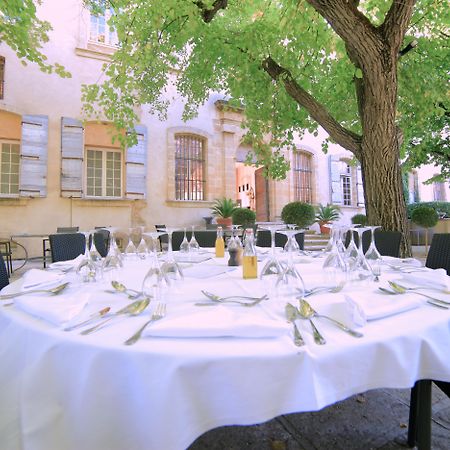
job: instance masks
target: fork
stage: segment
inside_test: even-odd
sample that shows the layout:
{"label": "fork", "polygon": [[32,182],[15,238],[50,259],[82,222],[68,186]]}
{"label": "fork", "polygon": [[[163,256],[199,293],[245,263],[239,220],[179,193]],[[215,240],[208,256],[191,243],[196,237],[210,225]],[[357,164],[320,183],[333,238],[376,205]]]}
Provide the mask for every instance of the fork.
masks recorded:
{"label": "fork", "polygon": [[166,312],[166,304],[164,303],[158,303],[150,319],[134,334],[128,339],[123,343],[126,345],[132,345],[139,340],[145,328],[151,323],[161,319],[165,316]]}

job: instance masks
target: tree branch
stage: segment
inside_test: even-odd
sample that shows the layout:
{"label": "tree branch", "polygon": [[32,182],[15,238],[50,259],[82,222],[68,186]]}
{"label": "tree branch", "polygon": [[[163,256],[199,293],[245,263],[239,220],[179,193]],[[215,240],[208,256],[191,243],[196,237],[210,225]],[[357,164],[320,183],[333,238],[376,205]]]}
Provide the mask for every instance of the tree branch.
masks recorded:
{"label": "tree branch", "polygon": [[204,3],[200,0],[198,1],[194,1],[194,4],[199,7],[200,11],[201,11],[202,17],[205,23],[208,23],[212,21],[212,20],[220,9],[225,9],[228,5],[228,0],[216,0],[213,4],[211,9],[207,9]]}
{"label": "tree branch", "polygon": [[416,0],[394,0],[387,14],[383,23],[380,28],[380,30],[384,38],[390,46],[393,51],[396,55],[399,51],[403,41],[404,35],[412,16]]}
{"label": "tree branch", "polygon": [[352,152],[358,157],[360,154],[361,137],[340,125],[331,115],[323,105],[316,100],[297,83],[290,72],[276,63],[270,56],[262,62],[262,67],[274,81],[282,81],[287,92],[298,104],[305,108],[313,119],[324,128],[333,140],[338,144]]}

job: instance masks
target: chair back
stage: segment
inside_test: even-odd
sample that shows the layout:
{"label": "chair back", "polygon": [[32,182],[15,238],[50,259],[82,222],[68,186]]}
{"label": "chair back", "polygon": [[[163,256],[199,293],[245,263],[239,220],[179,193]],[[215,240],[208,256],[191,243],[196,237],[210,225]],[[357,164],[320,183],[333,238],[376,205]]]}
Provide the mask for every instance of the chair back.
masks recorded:
{"label": "chair back", "polygon": [[[97,229],[94,234],[94,242],[97,250],[103,258],[104,257],[106,256],[109,248],[109,244],[110,234],[109,230],[103,229]],[[91,237],[90,239],[90,245],[91,243]]]}
{"label": "chair back", "polygon": [[195,237],[200,247],[207,248],[214,248],[217,236],[217,231],[215,230],[200,230],[198,231],[194,231]]}
{"label": "chair back", "polygon": [[[401,237],[402,237],[401,232],[395,231],[381,231],[375,230],[375,244],[379,252],[383,256],[399,257]],[[363,252],[366,253],[370,245],[371,239],[371,232],[369,230],[364,232],[362,236]],[[349,246],[351,234],[350,236],[351,231],[348,231],[345,240],[345,247]],[[359,246],[359,238],[357,232],[353,230],[354,240],[356,245]]]}
{"label": "chair back", "polygon": [[0,289],[1,289],[9,284],[9,281],[7,269],[2,255],[0,253]]}
{"label": "chair back", "polygon": [[437,233],[433,235],[432,240],[426,260],[425,266],[434,269],[441,268],[445,269],[448,275],[450,275],[450,233]]}
{"label": "chair back", "polygon": [[[271,247],[271,234],[269,230],[258,229],[257,233],[256,242],[256,246],[263,247]],[[275,233],[275,246],[278,247],[284,248],[287,241],[287,236],[281,233]],[[301,251],[304,249],[304,233],[297,233],[295,237]]]}
{"label": "chair back", "polygon": [[79,233],[71,233],[69,234],[55,234],[49,235],[50,249],[53,262],[71,260],[84,253],[85,249],[85,238],[83,234]]}
{"label": "chair back", "polygon": [[79,227],[78,226],[76,227],[57,227],[56,233],[75,233],[79,231]]}

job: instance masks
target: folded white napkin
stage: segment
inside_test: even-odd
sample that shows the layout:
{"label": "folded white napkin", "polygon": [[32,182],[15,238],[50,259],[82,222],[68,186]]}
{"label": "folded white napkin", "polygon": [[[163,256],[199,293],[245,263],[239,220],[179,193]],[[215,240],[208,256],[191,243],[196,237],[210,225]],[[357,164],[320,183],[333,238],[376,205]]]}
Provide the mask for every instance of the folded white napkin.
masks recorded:
{"label": "folded white napkin", "polygon": [[382,261],[386,264],[391,267],[395,267],[396,269],[416,267],[423,267],[423,265],[421,261],[414,258],[397,258],[389,256],[382,256]]}
{"label": "folded white napkin", "polygon": [[261,309],[251,308],[247,309],[236,305],[219,305],[217,306],[197,306],[194,311],[191,306],[188,310],[173,312],[168,308],[166,317],[152,324],[146,328],[144,335],[166,337],[230,337],[253,338],[273,338],[289,333],[289,326],[287,322],[269,317]]}
{"label": "folded white napkin", "polygon": [[30,314],[57,325],[70,321],[83,310],[88,301],[90,294],[86,293],[75,293],[70,295],[46,296],[35,296],[29,295],[18,297],[14,300],[14,306]]}
{"label": "folded white napkin", "polygon": [[175,258],[177,262],[190,263],[198,263],[206,261],[212,258],[212,254],[196,253],[180,253],[176,254]]}
{"label": "folded white napkin", "polygon": [[23,275],[22,280],[22,289],[25,290],[40,287],[44,287],[48,285],[52,285],[59,282],[64,278],[63,274],[36,269],[30,269]]}
{"label": "folded white napkin", "polygon": [[199,266],[195,266],[189,267],[183,270],[184,277],[201,278],[207,278],[216,276],[236,269],[236,267],[224,266],[204,265]]}
{"label": "folded white napkin", "polygon": [[375,294],[369,297],[363,295],[350,297],[348,294],[344,296],[348,306],[350,314],[355,324],[361,326],[365,325],[367,321],[379,319],[414,309],[423,304],[420,300],[408,294],[401,295],[391,295]]}
{"label": "folded white napkin", "polygon": [[55,262],[50,264],[49,267],[55,269],[62,269],[60,270],[69,269],[73,269],[77,268],[79,264],[84,257],[84,256],[85,255],[81,254],[72,260],[61,261]]}
{"label": "folded white napkin", "polygon": [[450,278],[444,269],[430,269],[429,271],[409,273],[403,273],[402,278],[408,283],[409,287],[419,286],[436,288],[437,289],[450,290]]}

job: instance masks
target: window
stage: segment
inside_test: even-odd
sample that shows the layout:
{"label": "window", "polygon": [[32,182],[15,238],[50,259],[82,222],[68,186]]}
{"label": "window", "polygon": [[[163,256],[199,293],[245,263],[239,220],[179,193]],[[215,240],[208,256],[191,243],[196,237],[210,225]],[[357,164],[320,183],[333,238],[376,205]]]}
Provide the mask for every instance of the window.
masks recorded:
{"label": "window", "polygon": [[115,46],[118,44],[118,40],[116,31],[108,26],[108,21],[113,14],[113,9],[105,9],[104,14],[99,14],[97,15],[91,14],[90,19],[90,28],[89,39],[91,42]]}
{"label": "window", "polygon": [[180,134],[175,135],[175,200],[204,200],[205,192],[205,139],[194,135]]}
{"label": "window", "polygon": [[418,174],[415,170],[409,174],[408,180],[408,184],[409,198],[410,203],[415,203],[420,201],[419,190],[419,183]]}
{"label": "window", "polygon": [[293,152],[293,160],[294,196],[295,200],[308,203],[312,203],[312,156],[306,152],[298,151]]}
{"label": "window", "polygon": [[19,176],[20,154],[20,145],[17,143],[5,142],[1,142],[0,164],[1,169],[0,174],[0,194],[5,195],[19,195]]}
{"label": "window", "polygon": [[344,161],[341,161],[340,166],[340,176],[342,192],[342,202],[344,206],[352,206],[352,173],[351,166]]}
{"label": "window", "polygon": [[434,201],[447,201],[446,194],[446,190],[445,183],[443,182],[433,182],[433,197]]}
{"label": "window", "polygon": [[87,149],[86,154],[86,192],[88,197],[122,197],[122,155],[121,151],[113,150],[91,149]]}
{"label": "window", "polygon": [[2,56],[0,56],[0,99],[3,99],[4,97],[4,86],[5,68],[5,58]]}

